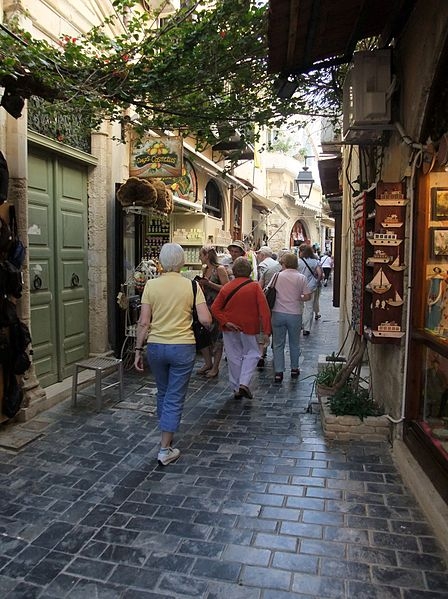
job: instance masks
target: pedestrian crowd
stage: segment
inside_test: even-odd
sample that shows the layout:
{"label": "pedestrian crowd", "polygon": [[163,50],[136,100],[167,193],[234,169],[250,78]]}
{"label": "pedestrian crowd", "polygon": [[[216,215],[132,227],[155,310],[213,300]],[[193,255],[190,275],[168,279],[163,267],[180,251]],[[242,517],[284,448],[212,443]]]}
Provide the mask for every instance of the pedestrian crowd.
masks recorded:
{"label": "pedestrian crowd", "polygon": [[[223,353],[227,362],[229,380],[235,399],[254,399],[250,386],[255,370],[264,368],[268,346],[272,346],[274,382],[281,385],[285,371],[285,349],[288,342],[292,380],[299,379],[300,336],[310,336],[313,321],[320,318],[319,298],[322,284],[327,286],[334,263],[329,251],[320,258],[312,245],[303,243],[296,254],[294,250],[285,248],[275,254],[269,246],[262,246],[255,252],[256,260],[250,260],[244,242],[235,239],[228,245],[228,254],[223,261],[212,246],[203,246],[198,254],[202,265],[202,276],[198,276],[192,281],[180,274],[185,262],[184,248],[174,243],[167,243],[162,247],[159,258],[162,269],[161,276],[147,281],[141,297],[141,310],[137,328],[134,366],[139,373],[144,371],[144,354],[154,376],[157,389],[157,415],[161,438],[157,459],[163,467],[178,459],[181,451],[174,446],[174,435],[179,429],[185,399],[198,354],[202,355],[203,363],[195,374],[209,378],[218,377]],[[204,329],[207,336],[206,346],[197,351],[195,331],[197,327]]]}

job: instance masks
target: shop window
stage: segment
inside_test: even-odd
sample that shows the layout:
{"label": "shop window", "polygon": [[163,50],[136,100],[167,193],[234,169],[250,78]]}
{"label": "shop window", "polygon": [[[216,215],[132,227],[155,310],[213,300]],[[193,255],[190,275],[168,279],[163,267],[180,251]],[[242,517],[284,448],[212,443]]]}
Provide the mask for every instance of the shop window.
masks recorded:
{"label": "shop window", "polygon": [[423,369],[423,378],[421,410],[420,417],[424,428],[431,437],[436,446],[448,456],[448,359],[426,347]]}
{"label": "shop window", "polygon": [[222,195],[220,190],[218,186],[215,182],[211,180],[208,183],[205,189],[204,204],[204,211],[208,214],[217,218],[222,218]]}

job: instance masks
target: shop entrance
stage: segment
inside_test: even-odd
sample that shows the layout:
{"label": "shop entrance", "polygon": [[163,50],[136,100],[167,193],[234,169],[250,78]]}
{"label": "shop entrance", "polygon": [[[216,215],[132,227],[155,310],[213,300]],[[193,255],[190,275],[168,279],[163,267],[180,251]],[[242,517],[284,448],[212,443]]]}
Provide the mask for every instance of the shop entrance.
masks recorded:
{"label": "shop entrance", "polygon": [[88,356],[88,291],[87,268],[87,177],[86,168],[68,160],[33,150],[28,157],[28,223],[31,326],[34,353],[33,360],[40,384],[45,387],[62,380],[72,374],[74,362]]}

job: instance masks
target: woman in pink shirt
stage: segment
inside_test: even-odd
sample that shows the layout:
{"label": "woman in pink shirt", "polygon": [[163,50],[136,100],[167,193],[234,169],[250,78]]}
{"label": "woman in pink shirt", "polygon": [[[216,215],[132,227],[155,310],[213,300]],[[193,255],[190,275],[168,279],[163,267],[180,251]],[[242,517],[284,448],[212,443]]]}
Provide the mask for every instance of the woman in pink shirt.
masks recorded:
{"label": "woman in pink shirt", "polygon": [[289,343],[291,367],[291,378],[297,379],[299,375],[300,335],[302,323],[302,302],[307,301],[311,298],[311,292],[308,286],[306,277],[298,272],[298,260],[296,255],[292,253],[286,253],[281,257],[280,262],[282,269],[275,282],[276,300],[272,310],[272,327],[275,382],[282,383],[285,366],[285,359],[284,352],[287,333]]}

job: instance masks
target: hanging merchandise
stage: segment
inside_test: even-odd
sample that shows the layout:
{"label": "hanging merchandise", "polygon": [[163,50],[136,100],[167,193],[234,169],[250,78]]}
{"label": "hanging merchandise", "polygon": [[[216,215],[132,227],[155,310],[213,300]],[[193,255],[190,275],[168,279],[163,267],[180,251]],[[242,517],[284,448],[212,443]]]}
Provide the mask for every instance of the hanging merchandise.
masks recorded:
{"label": "hanging merchandise", "polygon": [[132,205],[157,208],[157,191],[151,182],[135,177],[130,177],[125,183],[121,185],[117,192],[117,198],[124,208]]}
{"label": "hanging merchandise", "polygon": [[0,258],[3,256],[7,256],[11,246],[13,238],[11,230],[7,222],[0,216]]}
{"label": "hanging merchandise", "polygon": [[8,418],[12,418],[16,415],[20,408],[23,400],[23,390],[17,381],[16,376],[12,373],[7,373],[4,383],[4,393],[2,405],[3,412]]}
{"label": "hanging merchandise", "polygon": [[7,201],[8,194],[9,176],[8,166],[5,158],[2,152],[0,152],[0,205]]}
{"label": "hanging merchandise", "polygon": [[18,236],[18,230],[15,210],[15,206],[9,206],[9,213],[10,227],[12,235],[12,242],[9,250],[8,257],[9,262],[16,268],[20,270],[22,267],[25,259],[26,253],[26,249],[24,245]]}
{"label": "hanging merchandise", "polygon": [[121,185],[117,192],[117,199],[125,209],[134,207],[147,209],[151,212],[169,215],[173,210],[173,197],[172,192],[161,179],[153,179],[149,180],[136,177],[130,177],[126,182]]}

